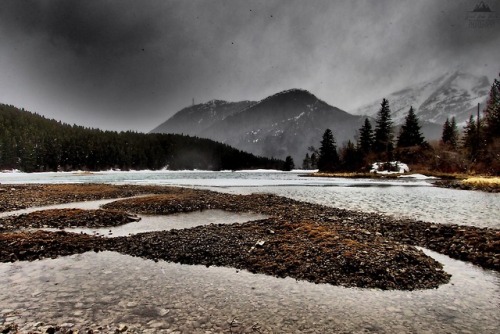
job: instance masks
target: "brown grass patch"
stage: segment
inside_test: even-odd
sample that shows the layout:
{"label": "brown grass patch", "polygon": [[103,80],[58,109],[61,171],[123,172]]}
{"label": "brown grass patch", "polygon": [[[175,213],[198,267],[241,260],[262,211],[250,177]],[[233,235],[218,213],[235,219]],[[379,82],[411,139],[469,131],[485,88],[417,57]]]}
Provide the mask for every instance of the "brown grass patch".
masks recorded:
{"label": "brown grass patch", "polygon": [[460,182],[465,185],[476,189],[484,189],[486,188],[491,189],[500,189],[500,177],[470,177]]}

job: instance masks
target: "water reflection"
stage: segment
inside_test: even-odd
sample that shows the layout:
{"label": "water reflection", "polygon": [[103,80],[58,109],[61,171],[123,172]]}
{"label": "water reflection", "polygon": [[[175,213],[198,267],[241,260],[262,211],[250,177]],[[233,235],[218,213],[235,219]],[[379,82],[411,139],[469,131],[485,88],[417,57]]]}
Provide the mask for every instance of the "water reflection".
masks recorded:
{"label": "water reflection", "polygon": [[[83,228],[79,227],[65,228],[64,230],[68,232],[81,233],[111,237],[126,236],[144,232],[163,231],[173,229],[180,229],[212,224],[223,224],[240,223],[267,218],[267,216],[251,213],[241,213],[229,212],[221,210],[207,210],[197,212],[173,214],[165,216],[160,216],[138,215],[142,219],[137,222],[133,222],[119,226],[114,227],[96,228]],[[50,228],[45,228],[41,230],[52,231],[57,231],[60,229]]]}
{"label": "water reflection", "polygon": [[95,210],[100,208],[101,206],[111,202],[119,200],[125,198],[119,198],[117,199],[107,199],[91,201],[76,202],[60,204],[57,204],[45,206],[34,207],[12,211],[6,212],[0,212],[0,218],[12,215],[16,215],[27,214],[33,212],[42,210],[59,209],[74,209]]}
{"label": "water reflection", "polygon": [[281,186],[275,187],[264,186],[258,187],[232,188],[218,189],[229,193],[246,194],[257,192],[267,192],[303,201],[352,210],[381,213],[391,215],[399,218],[403,217],[437,223],[468,225],[481,227],[500,228],[500,194],[437,188],[438,187],[393,186],[386,187],[377,186],[361,187],[346,186],[342,187]]}
{"label": "water reflection", "polygon": [[51,260],[0,264],[0,286],[5,287],[0,295],[0,317],[28,325],[38,321],[53,323],[73,323],[79,326],[126,323],[129,327],[158,332],[163,329],[178,330],[188,333],[229,332],[229,322],[236,318],[240,328],[252,332],[251,327],[257,325],[261,332],[296,333],[369,332],[388,333],[401,332],[424,333],[494,333],[500,328],[500,314],[497,309],[500,302],[500,278],[498,273],[484,270],[430,251],[425,251],[445,265],[445,270],[453,275],[450,283],[437,289],[408,292],[344,288],[277,278],[224,268],[180,265],[161,261],[157,263],[111,252],[89,253]]}

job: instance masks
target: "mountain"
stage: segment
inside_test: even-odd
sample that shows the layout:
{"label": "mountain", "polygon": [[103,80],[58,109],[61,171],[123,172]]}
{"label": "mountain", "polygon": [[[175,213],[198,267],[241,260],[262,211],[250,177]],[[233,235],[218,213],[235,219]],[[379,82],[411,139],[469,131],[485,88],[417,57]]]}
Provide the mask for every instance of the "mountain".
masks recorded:
{"label": "mountain", "polygon": [[[411,105],[423,126],[424,133],[428,131],[428,136],[435,134],[430,139],[439,138],[441,134],[439,130],[436,134],[436,129],[440,129],[447,118],[455,117],[458,125],[463,125],[470,115],[477,113],[477,103],[484,107],[490,90],[490,84],[486,76],[478,76],[471,74],[458,71],[445,74],[425,82],[419,83],[385,96],[389,101],[393,120],[395,124],[402,124]],[[382,98],[348,112],[357,115],[364,115],[375,117],[380,108]]]}
{"label": "mountain", "polygon": [[[318,147],[324,131],[329,127],[333,132],[337,143],[341,144],[349,139],[353,139],[355,132],[361,125],[364,118],[352,115],[338,108],[329,105],[306,90],[292,89],[270,96],[258,102],[247,102],[232,103],[219,101],[219,103],[210,102],[184,109],[151,132],[167,129],[173,133],[179,133],[184,130],[188,134],[211,139],[222,142],[242,150],[255,154],[269,157],[284,158],[288,155],[292,156],[298,167],[311,145]],[[190,119],[182,115],[192,111]],[[239,110],[235,111],[239,103],[243,107]],[[218,116],[206,118],[207,114]],[[226,115],[222,116],[224,107]]]}
{"label": "mountain", "polygon": [[230,102],[219,100],[213,100],[202,104],[198,104],[185,108],[178,112],[172,117],[151,131],[151,133],[174,133],[181,134],[196,135],[208,127],[239,111],[246,108],[251,105],[257,103],[252,101]]}

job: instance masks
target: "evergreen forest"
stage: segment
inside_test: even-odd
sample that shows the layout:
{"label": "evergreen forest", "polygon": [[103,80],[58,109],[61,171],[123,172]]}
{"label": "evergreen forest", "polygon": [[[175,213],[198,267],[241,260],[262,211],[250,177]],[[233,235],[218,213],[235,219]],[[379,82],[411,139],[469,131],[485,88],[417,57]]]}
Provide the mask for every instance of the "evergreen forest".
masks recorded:
{"label": "evergreen forest", "polygon": [[146,134],[129,131],[125,132],[106,131],[61,123],[10,105],[0,104],[0,170],[17,169],[26,172],[69,171],[79,170],[94,171],[114,169],[125,170],[157,170],[165,168],[173,170],[192,169],[215,170],[231,170],[265,168],[270,169],[282,169],[285,163],[281,160],[258,157],[212,140],[173,134]]}
{"label": "evergreen forest", "polygon": [[463,130],[459,129],[454,118],[447,119],[443,126],[441,141],[428,143],[422,134],[419,120],[412,106],[408,111],[405,121],[398,132],[392,121],[389,101],[383,98],[373,126],[368,117],[356,135],[357,139],[356,143],[349,141],[339,149],[336,144],[334,135],[330,129],[325,130],[318,151],[313,147],[309,148],[311,155],[307,152],[302,165],[306,169],[317,168],[322,172],[368,172],[373,162],[389,162],[395,160],[401,161],[411,165],[412,169],[424,172],[434,172],[500,175],[500,81],[495,79],[491,87],[488,101],[481,115],[471,115]]}
{"label": "evergreen forest", "polygon": [[[94,171],[114,169],[124,170],[195,169],[209,170],[272,169],[292,170],[295,166],[292,157],[287,156],[286,161],[271,158],[259,157],[208,139],[174,134],[146,134],[129,131],[125,132],[106,131],[61,123],[10,105],[0,104],[0,170],[16,169],[27,172],[66,171],[83,170]],[[419,119],[411,106],[404,123],[399,127],[395,127],[391,118],[390,102],[383,98],[373,126],[368,117],[357,133],[355,142],[349,141],[338,148],[334,133],[327,128],[321,137],[318,133],[319,149],[310,146],[300,167],[307,169],[318,169],[323,172],[367,172],[373,162],[387,162],[397,160],[410,164],[413,170],[438,172],[500,175],[500,81],[495,79],[490,90],[490,96],[481,116],[472,115],[463,129],[459,129],[453,117],[444,123],[441,140],[437,142],[427,142],[421,132]]]}

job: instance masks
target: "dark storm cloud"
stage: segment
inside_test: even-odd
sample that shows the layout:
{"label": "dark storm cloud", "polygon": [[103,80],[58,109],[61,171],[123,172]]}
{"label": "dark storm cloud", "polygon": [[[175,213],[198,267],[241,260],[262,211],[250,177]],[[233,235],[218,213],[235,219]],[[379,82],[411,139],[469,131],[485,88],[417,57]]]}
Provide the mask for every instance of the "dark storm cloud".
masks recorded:
{"label": "dark storm cloud", "polygon": [[[160,33],[156,27],[156,18],[152,15],[144,13],[138,7],[117,6],[116,3],[100,1],[35,1],[28,4],[24,1],[15,1],[11,7],[4,8],[4,14],[7,14],[11,25],[8,33],[19,34],[24,34],[23,38],[39,41],[38,49],[34,50],[34,57],[43,58],[38,61],[43,65],[44,61],[43,56],[61,58],[63,64],[70,57],[71,65],[70,71],[74,71],[80,74],[91,73],[99,73],[104,74],[102,79],[108,79],[106,75],[123,69],[121,65],[123,60],[127,60],[134,65],[144,66],[139,57],[147,58],[146,51],[154,41],[158,39]],[[133,72],[135,67],[131,67],[129,71]]]}
{"label": "dark storm cloud", "polygon": [[[10,26],[8,33],[17,34],[24,34],[23,38],[40,41],[35,57],[51,56],[64,58],[71,58],[72,70],[87,73],[99,72],[104,71],[110,73],[119,69],[120,60],[126,58],[132,58],[143,50],[158,37],[159,32],[146,17],[136,9],[132,10],[117,6],[110,6],[111,2],[83,1],[38,1],[27,3],[23,1],[15,1],[10,7],[4,8],[4,14],[8,14]],[[44,59],[39,59],[42,64]]]}
{"label": "dark storm cloud", "polygon": [[52,1],[44,2],[36,1],[27,3],[23,1],[16,1],[3,10],[9,14],[11,23],[30,34],[47,34],[50,42],[56,45],[60,44],[74,48],[76,53],[85,53],[97,50],[108,52],[128,52],[131,45],[137,45],[154,37],[155,31],[144,17],[138,17],[135,11],[128,11],[116,6],[110,7],[108,2],[84,1]]}
{"label": "dark storm cloud", "polygon": [[[151,53],[151,44],[160,36],[154,25],[155,21],[154,16],[143,13],[139,7],[116,6],[116,3],[96,1],[15,1],[2,4],[2,26],[5,30],[4,37],[11,39],[13,45],[29,58],[19,67],[30,75],[31,79],[44,86],[48,93],[58,91],[63,96],[68,94],[75,97],[75,103],[92,102],[102,103],[105,108],[110,108],[112,103],[106,103],[106,95],[115,98],[134,86],[137,92],[149,89],[141,85],[145,76],[155,78],[156,72],[149,65],[155,56]],[[88,109],[90,115],[94,109],[90,105]],[[13,63],[16,63],[14,51]]]}
{"label": "dark storm cloud", "polygon": [[466,16],[476,2],[467,0],[386,1],[277,1],[224,0],[162,1],[75,1],[71,0],[35,1],[8,0],[0,2],[0,69],[5,80],[0,83],[0,99],[4,102],[16,104],[64,121],[107,128],[149,130],[189,103],[194,96],[199,103],[214,98],[234,100],[262,98],[280,90],[296,87],[308,89],[331,104],[346,108],[352,107],[439,72],[452,70],[454,66],[479,67],[486,72],[498,72],[499,35],[488,29],[477,30],[467,27]]}

